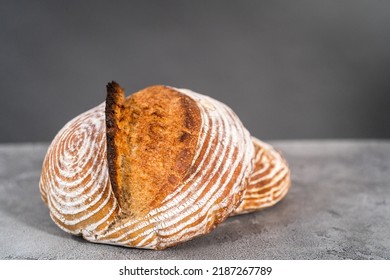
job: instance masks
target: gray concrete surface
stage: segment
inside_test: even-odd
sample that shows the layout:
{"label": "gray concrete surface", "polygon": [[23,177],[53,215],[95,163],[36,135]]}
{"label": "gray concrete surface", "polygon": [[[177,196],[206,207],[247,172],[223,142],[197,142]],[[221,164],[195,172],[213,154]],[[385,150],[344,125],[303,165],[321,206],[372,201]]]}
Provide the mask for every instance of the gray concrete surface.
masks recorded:
{"label": "gray concrete surface", "polygon": [[89,243],[78,237],[72,236],[62,231],[51,221],[46,207],[39,197],[38,183],[42,161],[48,144],[38,144],[0,145],[0,259],[390,259],[390,141],[284,141],[274,143],[285,155],[292,169],[292,187],[285,200],[272,208],[256,213],[230,218],[211,233],[175,247],[162,251],[141,250]]}

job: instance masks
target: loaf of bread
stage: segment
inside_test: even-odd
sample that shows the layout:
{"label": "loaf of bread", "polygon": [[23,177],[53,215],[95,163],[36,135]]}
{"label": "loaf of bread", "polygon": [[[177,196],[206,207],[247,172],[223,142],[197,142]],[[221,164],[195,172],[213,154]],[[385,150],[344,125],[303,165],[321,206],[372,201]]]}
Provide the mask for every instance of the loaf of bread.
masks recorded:
{"label": "loaf of bread", "polygon": [[107,84],[107,97],[106,102],[80,115],[69,122],[62,128],[51,143],[43,163],[40,185],[42,198],[49,208],[51,218],[61,229],[84,238],[89,241],[141,248],[162,249],[207,233],[230,216],[254,211],[273,205],[285,196],[290,186],[290,172],[284,158],[271,146],[252,137],[229,107],[209,97],[189,90],[163,86],[151,86],[126,98],[123,90],[116,82]]}

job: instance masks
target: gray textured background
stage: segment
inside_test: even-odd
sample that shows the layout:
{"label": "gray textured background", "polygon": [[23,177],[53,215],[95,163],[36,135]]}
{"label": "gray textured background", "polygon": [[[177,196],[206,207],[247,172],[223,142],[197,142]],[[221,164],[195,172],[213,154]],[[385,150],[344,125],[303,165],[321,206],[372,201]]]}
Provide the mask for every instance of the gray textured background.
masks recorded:
{"label": "gray textured background", "polygon": [[152,84],[164,84],[189,88],[216,98],[231,106],[254,135],[262,139],[331,138],[390,138],[389,108],[390,98],[390,1],[361,0],[303,1],[168,1],[98,1],[79,3],[83,1],[0,1],[0,142],[49,141],[66,122],[76,115],[100,103],[105,98],[105,84],[113,79],[125,87],[128,94]]}

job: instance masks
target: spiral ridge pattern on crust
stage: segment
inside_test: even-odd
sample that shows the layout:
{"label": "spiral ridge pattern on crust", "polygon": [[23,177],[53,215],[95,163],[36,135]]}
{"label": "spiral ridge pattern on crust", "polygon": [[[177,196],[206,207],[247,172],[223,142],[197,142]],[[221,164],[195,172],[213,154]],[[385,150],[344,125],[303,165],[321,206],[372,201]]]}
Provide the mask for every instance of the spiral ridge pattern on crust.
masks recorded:
{"label": "spiral ridge pattern on crust", "polygon": [[247,213],[255,211],[272,206],[281,200],[288,192],[290,185],[290,171],[286,161],[281,154],[270,145],[261,141],[253,136],[252,139],[255,149],[255,159],[253,172],[251,173],[248,186],[242,202],[233,214],[235,215]]}
{"label": "spiral ridge pattern on crust", "polygon": [[43,169],[47,171],[42,173],[40,180],[40,189],[42,198],[48,205],[52,219],[64,230],[74,234],[88,234],[98,229],[106,228],[113,220],[118,211],[118,206],[109,183],[107,170],[104,119],[104,103],[80,115],[69,122],[59,131],[49,148],[43,163]]}

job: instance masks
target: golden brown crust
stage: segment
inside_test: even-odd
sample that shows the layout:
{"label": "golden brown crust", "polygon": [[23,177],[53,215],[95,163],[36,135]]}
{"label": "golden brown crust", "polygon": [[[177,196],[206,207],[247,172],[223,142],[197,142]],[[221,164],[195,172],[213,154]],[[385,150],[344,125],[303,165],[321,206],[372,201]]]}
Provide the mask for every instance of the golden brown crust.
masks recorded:
{"label": "golden brown crust", "polygon": [[114,82],[107,85],[106,115],[107,131],[107,145],[109,172],[113,190],[124,213],[137,216],[147,213],[151,209],[159,206],[160,202],[190,175],[193,160],[200,131],[201,121],[200,111],[194,100],[176,90],[163,86],[155,86],[144,89],[126,99],[123,90]]}

